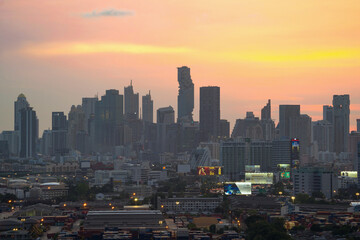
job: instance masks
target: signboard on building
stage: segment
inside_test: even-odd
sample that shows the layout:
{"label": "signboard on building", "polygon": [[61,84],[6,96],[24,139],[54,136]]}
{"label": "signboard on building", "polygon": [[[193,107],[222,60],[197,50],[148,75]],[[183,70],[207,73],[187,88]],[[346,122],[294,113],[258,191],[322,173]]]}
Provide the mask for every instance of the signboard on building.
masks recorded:
{"label": "signboard on building", "polygon": [[299,139],[295,138],[294,138],[292,139],[291,140],[291,167],[294,168],[298,168],[300,164],[300,143]]}
{"label": "signboard on building", "polygon": [[251,195],[251,183],[247,182],[227,182],[225,183],[224,184],[224,194],[227,195]]}
{"label": "signboard on building", "polygon": [[260,173],[260,165],[245,165],[245,172],[254,173]]}
{"label": "signboard on building", "polygon": [[222,173],[222,171],[221,167],[217,166],[213,167],[205,166],[200,166],[202,167],[198,167],[198,175],[202,176],[213,175],[221,175]]}
{"label": "signboard on building", "polygon": [[249,182],[253,184],[273,184],[273,173],[245,173],[245,182]]}
{"label": "signboard on building", "polygon": [[357,171],[341,171],[341,176],[352,178],[357,178],[358,174],[357,175]]}
{"label": "signboard on building", "polygon": [[283,179],[290,179],[290,172],[280,172],[280,178]]}

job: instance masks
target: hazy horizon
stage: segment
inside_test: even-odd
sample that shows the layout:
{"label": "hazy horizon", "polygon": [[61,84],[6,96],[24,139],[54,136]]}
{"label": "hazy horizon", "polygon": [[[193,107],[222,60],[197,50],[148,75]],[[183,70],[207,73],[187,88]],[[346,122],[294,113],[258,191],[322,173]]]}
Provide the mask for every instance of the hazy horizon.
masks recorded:
{"label": "hazy horizon", "polygon": [[1,0],[0,5],[0,32],[3,33],[0,40],[0,130],[13,130],[14,102],[20,93],[24,93],[38,115],[41,131],[51,127],[51,111],[64,111],[67,115],[72,105],[81,104],[81,97],[103,96],[106,89],[114,88],[123,93],[123,88],[133,80],[134,91],[144,96],[150,89],[154,102],[154,113],[157,108],[170,105],[177,109],[178,84],[177,79],[177,67],[190,66],[192,79],[195,85],[195,101],[194,118],[198,121],[199,103],[199,87],[212,85],[221,87],[221,118],[231,121],[231,132],[236,118],[244,118],[247,111],[253,111],[257,117],[268,99],[272,99],[272,118],[278,121],[278,104],[301,104],[301,114],[308,114],[314,120],[322,120],[322,105],[332,105],[332,95],[350,94],[350,130],[356,130],[356,118],[360,118],[360,46],[360,34],[359,1],[344,2],[339,0],[311,2],[278,0],[269,2],[264,0],[255,2],[231,0],[225,3],[216,1],[121,1],[115,0],[103,2],[90,0],[72,1],[17,1]]}

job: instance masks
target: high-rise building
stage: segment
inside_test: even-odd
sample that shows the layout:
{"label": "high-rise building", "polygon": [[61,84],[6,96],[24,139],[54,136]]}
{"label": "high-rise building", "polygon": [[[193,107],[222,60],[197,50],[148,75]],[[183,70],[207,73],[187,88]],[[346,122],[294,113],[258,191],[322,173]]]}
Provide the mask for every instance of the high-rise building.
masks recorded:
{"label": "high-rise building", "polygon": [[212,137],[217,138],[219,133],[220,117],[220,87],[214,86],[207,87],[201,87],[200,90],[200,131],[202,136],[201,139],[203,141],[207,141]]}
{"label": "high-rise building", "polygon": [[301,193],[305,193],[311,195],[314,193],[320,192],[324,194],[326,198],[331,198],[334,192],[336,192],[338,188],[338,182],[337,177],[332,170],[328,170],[323,168],[310,167],[306,168],[302,168],[293,170],[293,184],[294,196]]}
{"label": "high-rise building", "polygon": [[85,130],[89,135],[89,121],[91,117],[91,115],[95,114],[95,107],[97,100],[98,102],[98,97],[93,97],[95,98],[82,98],[82,108],[84,112],[85,116]]}
{"label": "high-rise building", "polygon": [[323,108],[323,120],[325,120],[332,124],[334,123],[334,109],[333,107],[328,105],[324,105]]}
{"label": "high-rise building", "polygon": [[123,139],[123,95],[120,95],[118,90],[112,89],[106,91],[106,95],[102,96],[100,101],[96,102],[95,113],[95,138],[98,149],[98,151],[112,151],[114,147],[122,145]]}
{"label": "high-rise building", "polygon": [[178,122],[183,121],[191,121],[193,120],[194,98],[194,85],[191,78],[190,72],[190,68],[189,68],[185,66],[178,68],[178,80],[179,84],[178,105]]}
{"label": "high-rise building", "polygon": [[311,117],[305,114],[301,114],[300,116],[296,117],[291,117],[290,120],[290,138],[299,138],[301,142],[300,154],[303,155],[305,154],[308,155],[311,153],[311,149],[310,149],[312,141],[312,122]]}
{"label": "high-rise building", "polygon": [[313,142],[317,142],[318,148],[319,151],[328,152],[333,152],[334,143],[334,139],[333,134],[334,133],[333,128],[333,124],[332,124],[326,120],[321,120],[313,122]]}
{"label": "high-rise building", "polygon": [[175,122],[175,117],[174,110],[170,105],[169,107],[159,108],[157,111],[157,123],[164,124],[171,124]]}
{"label": "high-rise building", "polygon": [[360,132],[360,119],[355,120],[357,121],[357,132]]}
{"label": "high-rise building", "polygon": [[356,170],[357,153],[358,149],[357,148],[360,141],[360,133],[358,132],[352,131],[349,135],[348,144],[349,144],[348,148],[348,152],[351,154],[350,156],[353,163],[353,165],[355,168]]}
{"label": "high-rise building", "polygon": [[219,136],[223,138],[229,138],[230,134],[230,122],[225,119],[221,119],[219,123]]}
{"label": "high-rise building", "polygon": [[30,107],[30,106],[26,99],[25,95],[21,93],[18,97],[17,99],[18,100],[14,102],[14,130],[17,131],[20,129],[20,121],[21,123],[20,115],[20,111],[23,109]]}
{"label": "high-rise building", "polygon": [[336,153],[345,152],[347,152],[348,144],[349,126],[350,104],[350,99],[349,95],[334,95],[333,97],[334,119],[334,149]]}
{"label": "high-rise building", "polygon": [[10,155],[14,156],[18,156],[19,155],[20,141],[20,132],[18,131],[3,131],[0,136],[0,140],[4,140],[8,142],[9,150]]}
{"label": "high-rise building", "polygon": [[262,108],[261,113],[261,120],[271,120],[271,101],[269,98],[267,105]]}
{"label": "high-rise building", "polygon": [[225,141],[221,142],[220,153],[220,160],[223,167],[223,174],[230,180],[235,181],[240,180],[245,171],[245,165],[259,165],[262,172],[272,171],[272,143],[269,141],[254,141],[241,139],[237,139],[233,140]]}
{"label": "high-rise building", "polygon": [[290,139],[286,138],[283,138],[275,140],[272,143],[272,164],[273,170],[276,170],[278,164],[287,164],[291,165],[291,144]]}
{"label": "high-rise building", "polygon": [[279,108],[279,123],[280,133],[280,137],[291,137],[290,134],[290,119],[300,117],[300,105],[280,105]]}
{"label": "high-rise building", "polygon": [[52,115],[52,132],[51,130],[52,138],[52,154],[55,155],[64,155],[69,152],[68,151],[67,136],[68,124],[66,115],[64,115],[64,112],[53,112]]}
{"label": "high-rise building", "polygon": [[[169,107],[159,108],[157,111],[157,151],[160,153],[164,152],[168,152],[170,147],[169,142],[170,133],[174,133],[175,127],[177,126],[173,126],[175,122],[175,115],[174,110],[170,105]],[[171,134],[172,136],[175,134]]]}
{"label": "high-rise building", "polygon": [[130,120],[135,119],[139,119],[139,95],[138,93],[134,94],[133,86],[131,81],[129,86],[128,87],[124,87],[125,108],[125,119]]}
{"label": "high-rise building", "polygon": [[80,104],[76,107],[73,105],[68,115],[68,143],[69,149],[76,150],[80,150],[76,145],[77,142],[80,143],[77,139],[79,134],[83,137],[85,137],[84,134],[86,129],[85,128],[85,114]]}
{"label": "high-rise building", "polygon": [[36,116],[36,112],[30,107],[28,107],[20,110],[20,124],[19,128],[20,134],[20,157],[23,158],[28,158],[35,157],[36,155],[36,144],[38,136],[38,121]]}
{"label": "high-rise building", "polygon": [[150,90],[149,93],[147,95],[143,96],[142,97],[142,117],[144,122],[153,123],[153,101],[151,98]]}
{"label": "high-rise building", "polygon": [[246,114],[246,118],[244,119],[237,119],[231,136],[234,138],[240,137],[245,138],[249,138],[255,140],[262,140],[263,138],[263,130],[259,118],[254,116],[253,112],[247,112]]}

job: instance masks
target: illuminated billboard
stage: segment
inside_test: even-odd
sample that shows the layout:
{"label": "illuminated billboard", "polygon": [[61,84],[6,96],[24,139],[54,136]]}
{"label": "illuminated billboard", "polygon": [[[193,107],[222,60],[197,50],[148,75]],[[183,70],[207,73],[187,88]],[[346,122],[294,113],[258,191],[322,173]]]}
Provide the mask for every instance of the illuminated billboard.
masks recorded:
{"label": "illuminated billboard", "polygon": [[351,178],[357,178],[358,174],[357,175],[357,171],[341,171],[341,176],[343,176]]}
{"label": "illuminated billboard", "polygon": [[249,182],[253,184],[273,184],[273,173],[245,173],[245,182]]}
{"label": "illuminated billboard", "polygon": [[203,176],[205,176],[210,175],[208,176],[215,175],[221,175],[221,167],[215,166],[216,167],[201,166],[203,167],[198,167],[198,175]]}
{"label": "illuminated billboard", "polygon": [[300,155],[300,144],[299,139],[295,138],[291,139],[291,160],[292,168],[298,168],[299,164]]}
{"label": "illuminated billboard", "polygon": [[290,179],[290,172],[280,172],[280,178],[283,179]]}
{"label": "illuminated billboard", "polygon": [[226,182],[228,183],[224,183],[224,194],[227,195],[251,195],[251,183],[247,182]]}
{"label": "illuminated billboard", "polygon": [[289,172],[290,170],[290,164],[277,164],[277,171],[280,172]]}
{"label": "illuminated billboard", "polygon": [[254,173],[260,173],[260,165],[245,165],[245,172]]}

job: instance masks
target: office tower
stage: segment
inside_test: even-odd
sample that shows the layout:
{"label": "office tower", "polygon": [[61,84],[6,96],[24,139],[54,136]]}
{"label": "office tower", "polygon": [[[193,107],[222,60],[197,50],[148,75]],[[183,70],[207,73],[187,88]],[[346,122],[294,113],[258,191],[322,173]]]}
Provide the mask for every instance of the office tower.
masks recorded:
{"label": "office tower", "polygon": [[212,86],[207,87],[201,87],[200,90],[200,131],[202,136],[201,139],[202,141],[206,141],[212,138],[217,138],[219,133],[220,117],[220,87]]}
{"label": "office tower", "polygon": [[291,137],[290,134],[290,119],[293,118],[300,117],[300,105],[280,105],[279,108],[279,123],[280,133],[280,137]]}
{"label": "office tower", "polygon": [[360,119],[355,120],[357,121],[357,132],[360,132]]}
{"label": "office tower", "polygon": [[220,153],[220,160],[223,167],[223,174],[230,180],[235,181],[240,180],[245,171],[245,165],[260,165],[261,171],[266,172],[272,170],[272,145],[270,141],[261,141],[255,140],[255,141],[240,139],[235,140],[221,142]]}
{"label": "office tower", "polygon": [[8,159],[10,155],[9,152],[9,146],[7,141],[5,140],[0,140],[0,160],[3,159]]}
{"label": "office tower", "polygon": [[144,122],[153,123],[153,101],[151,98],[150,90],[149,93],[147,95],[143,96],[142,97],[142,117]]}
{"label": "office tower", "polygon": [[68,145],[67,136],[68,124],[66,115],[64,115],[64,112],[53,112],[52,115],[52,155],[64,155],[68,153]]}
{"label": "office tower", "polygon": [[138,93],[134,94],[132,83],[132,81],[131,81],[129,86],[128,87],[124,87],[125,108],[125,119],[130,120],[135,119],[139,119],[139,95]]}
{"label": "office tower", "polygon": [[23,109],[30,107],[29,103],[28,103],[24,94],[20,94],[17,99],[18,100],[14,102],[14,130],[17,131],[20,129],[20,120],[21,122],[20,115],[20,111]]}
{"label": "office tower", "polygon": [[[76,107],[73,105],[68,115],[68,145],[69,149],[76,150],[80,150],[76,145],[78,136],[77,135],[81,133],[82,137],[84,137],[85,129],[85,114],[80,104]],[[77,142],[81,144],[79,145],[83,145],[83,143]]]}
{"label": "office tower", "polygon": [[357,153],[357,148],[358,144],[360,141],[360,133],[355,131],[353,131],[349,134],[348,145],[348,152],[351,153],[350,157],[353,163],[354,169],[356,169]]}
{"label": "office tower", "polygon": [[231,136],[234,138],[240,137],[245,138],[249,138],[255,140],[255,139],[259,140],[263,139],[263,133],[261,124],[259,118],[254,116],[253,112],[247,112],[246,114],[246,118],[244,119],[237,119]]}
{"label": "office tower", "polygon": [[102,99],[96,103],[95,110],[95,138],[98,150],[103,152],[108,151],[113,151],[114,146],[122,145],[123,141],[123,95],[119,95],[119,91],[114,89],[109,89],[111,90],[106,90],[106,94],[100,98]]}
{"label": "office tower", "polygon": [[50,156],[52,153],[52,137],[53,139],[52,131],[50,130],[44,130],[43,133],[40,143],[40,150],[41,154],[45,155],[46,156]]}
{"label": "office tower", "polygon": [[18,131],[3,131],[0,136],[0,140],[4,140],[8,142],[9,150],[10,155],[15,156],[19,156],[20,144],[20,132]]}
{"label": "office tower", "polygon": [[219,136],[222,138],[229,138],[230,134],[230,122],[224,119],[221,119],[219,123]]}
{"label": "office tower", "polygon": [[319,120],[321,121],[317,121],[313,122],[313,141],[318,143],[318,151],[324,151],[333,152],[334,144],[334,139],[333,135],[334,133],[333,124],[332,124],[326,120]]}
{"label": "office tower", "polygon": [[301,147],[300,152],[301,155],[307,154],[308,156],[311,152],[311,149],[310,149],[312,141],[312,122],[311,117],[305,114],[301,114],[300,116],[290,118],[290,138],[296,138],[300,139],[301,143]]}
{"label": "office tower", "polygon": [[20,134],[20,157],[23,158],[28,158],[35,157],[36,155],[36,145],[38,133],[38,121],[36,116],[36,112],[30,107],[28,107],[20,110],[20,124],[19,128]]}
{"label": "office tower", "polygon": [[293,191],[294,196],[301,193],[305,193],[311,195],[314,193],[320,192],[324,194],[327,199],[332,198],[334,192],[338,191],[338,182],[337,177],[333,171],[329,169],[320,168],[314,167],[309,167],[307,168],[302,168],[293,170],[293,187],[294,193]]}
{"label": "office tower", "polygon": [[334,109],[333,107],[328,105],[324,105],[323,108],[323,120],[325,120],[332,124],[334,123]]}
{"label": "office tower", "polygon": [[277,168],[277,165],[280,164],[287,164],[291,165],[291,144],[290,139],[286,138],[281,138],[283,139],[278,139],[273,141],[272,144],[272,165],[274,172]]}
{"label": "office tower", "polygon": [[185,66],[178,68],[178,80],[179,84],[178,105],[178,122],[183,121],[191,121],[193,120],[194,98],[194,85],[191,78],[190,72],[190,68],[189,68]]}
{"label": "office tower", "polygon": [[200,142],[199,135],[199,123],[197,122],[182,122],[179,124],[179,131],[178,136],[179,140],[178,149],[179,152],[190,152],[198,146]]}
{"label": "office tower", "polygon": [[267,104],[268,105],[264,106],[265,107],[261,109],[261,120],[271,120],[271,100],[269,99]]}
{"label": "office tower", "polygon": [[333,97],[334,119],[334,151],[337,153],[343,152],[347,152],[348,144],[349,125],[350,105],[350,100],[349,95],[334,95]]}
{"label": "office tower", "polygon": [[91,115],[95,114],[95,106],[98,99],[99,98],[96,97],[92,98],[82,98],[82,108],[84,112],[85,116],[85,130],[89,135],[89,120],[91,116]]}
{"label": "office tower", "polygon": [[175,122],[175,117],[174,110],[170,105],[169,107],[159,108],[157,111],[157,123],[164,124],[171,124]]}
{"label": "office tower", "polygon": [[174,133],[174,131],[176,127],[171,125],[176,125],[175,122],[175,117],[174,110],[170,105],[169,107],[159,108],[157,111],[157,151],[160,153],[169,151],[169,144],[170,132]]}

